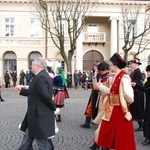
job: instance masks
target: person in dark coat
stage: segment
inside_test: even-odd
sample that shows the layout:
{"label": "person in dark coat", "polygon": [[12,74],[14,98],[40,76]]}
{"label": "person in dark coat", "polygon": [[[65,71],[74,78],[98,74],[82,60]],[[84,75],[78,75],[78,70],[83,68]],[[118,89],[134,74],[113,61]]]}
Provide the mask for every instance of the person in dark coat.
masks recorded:
{"label": "person in dark coat", "polygon": [[79,85],[81,85],[82,81],[81,82],[82,73],[80,69],[78,74],[79,78]]}
{"label": "person in dark coat", "polygon": [[67,74],[67,88],[72,88],[72,75],[69,71]]}
{"label": "person in dark coat", "polygon": [[[28,89],[24,88],[26,86],[18,85],[15,88],[16,91],[20,91],[20,95],[27,96],[28,98],[28,107],[27,112],[24,119],[22,123],[21,130],[25,131],[25,136],[29,138],[25,140],[27,141],[22,141],[22,146],[21,144],[20,150],[24,150],[24,146],[25,148],[27,144],[31,143],[33,139],[35,139],[38,147],[41,150],[53,150],[54,148],[51,139],[55,134],[55,131],[54,112],[56,109],[56,105],[52,99],[53,90],[52,83],[50,80],[48,73],[46,71],[47,66],[46,61],[43,57],[39,57],[34,59],[32,66],[32,70],[35,75]],[[31,140],[31,141],[28,140],[32,139]]]}
{"label": "person in dark coat", "polygon": [[21,70],[20,75],[20,79],[19,84],[21,85],[25,85],[25,80],[24,82],[25,78],[25,75],[24,70]]}
{"label": "person in dark coat", "polygon": [[12,76],[13,86],[15,87],[16,86],[17,76],[17,72],[18,71],[14,70],[11,75]]}
{"label": "person in dark coat", "polygon": [[[134,101],[130,106],[130,108],[129,106],[133,119],[133,120],[137,121],[139,126],[135,131],[142,131],[143,129],[143,121],[142,123],[144,116],[144,96],[143,92],[138,89],[135,87],[133,87],[134,93]],[[142,74],[139,68],[139,65],[141,65],[140,60],[138,58],[134,58],[136,59],[131,60],[129,66],[130,64],[130,69],[132,73],[131,72],[130,78],[131,76],[131,82],[135,82],[137,85],[142,86],[143,83],[142,78]]]}
{"label": "person in dark coat", "polygon": [[5,88],[9,88],[8,87],[10,83],[10,75],[7,69],[6,72],[4,76],[5,84]]}
{"label": "person in dark coat", "polygon": [[26,81],[26,85],[29,85],[32,77],[31,73],[28,71],[27,70],[25,75]]}
{"label": "person in dark coat", "polygon": [[150,66],[149,64],[146,68],[147,75],[147,79],[146,83],[142,86],[137,84],[134,82],[132,82],[132,86],[133,86],[141,91],[145,93],[146,98],[146,102],[145,113],[144,117],[143,130],[143,134],[145,138],[142,143],[144,145],[150,144]]}
{"label": "person in dark coat", "polygon": [[74,77],[75,90],[76,89],[78,88],[79,81],[80,79],[78,74],[78,70],[77,69],[74,73],[73,77]]}
{"label": "person in dark coat", "polygon": [[[85,118],[85,123],[80,125],[80,127],[85,128],[90,128],[91,119],[92,119],[94,120],[97,115],[98,111],[98,106],[96,107],[97,100],[99,92],[100,91],[96,90],[92,89],[88,103],[85,110],[85,113],[84,113],[86,117]],[[94,62],[94,69],[93,69],[94,71],[97,70],[97,67],[100,63],[98,60],[95,64]],[[100,77],[100,73],[98,73],[96,77],[98,83]]]}

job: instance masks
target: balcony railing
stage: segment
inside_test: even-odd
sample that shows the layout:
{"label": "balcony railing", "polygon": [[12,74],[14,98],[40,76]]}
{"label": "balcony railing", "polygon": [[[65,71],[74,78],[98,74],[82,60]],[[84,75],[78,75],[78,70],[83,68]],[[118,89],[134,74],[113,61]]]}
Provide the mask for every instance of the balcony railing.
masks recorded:
{"label": "balcony railing", "polygon": [[84,41],[82,42],[87,43],[105,43],[106,41],[106,33],[104,32],[99,32],[97,33],[84,33]]}

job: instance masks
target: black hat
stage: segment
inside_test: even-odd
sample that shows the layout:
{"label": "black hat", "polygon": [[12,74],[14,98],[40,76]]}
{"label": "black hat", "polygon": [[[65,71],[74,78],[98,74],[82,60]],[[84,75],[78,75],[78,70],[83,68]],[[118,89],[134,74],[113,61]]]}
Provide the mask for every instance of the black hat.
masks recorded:
{"label": "black hat", "polygon": [[109,68],[109,64],[108,63],[104,61],[105,62],[102,62],[97,66],[98,70],[105,71],[103,70],[108,70]]}
{"label": "black hat", "polygon": [[150,66],[149,64],[146,68],[146,72],[150,71]]}
{"label": "black hat", "polygon": [[110,59],[111,62],[119,68],[121,69],[125,67],[127,64],[125,60],[117,53],[114,53],[114,54]]}
{"label": "black hat", "polygon": [[141,65],[140,59],[139,58],[135,58],[132,60],[130,60],[130,63],[137,63],[135,64]]}

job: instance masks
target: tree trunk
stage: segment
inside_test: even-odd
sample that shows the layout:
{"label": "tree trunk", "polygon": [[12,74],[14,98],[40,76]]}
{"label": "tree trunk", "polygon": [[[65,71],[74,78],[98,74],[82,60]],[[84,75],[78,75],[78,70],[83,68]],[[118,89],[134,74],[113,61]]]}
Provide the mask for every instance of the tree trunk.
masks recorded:
{"label": "tree trunk", "polygon": [[128,59],[128,51],[124,51],[124,60],[127,61]]}

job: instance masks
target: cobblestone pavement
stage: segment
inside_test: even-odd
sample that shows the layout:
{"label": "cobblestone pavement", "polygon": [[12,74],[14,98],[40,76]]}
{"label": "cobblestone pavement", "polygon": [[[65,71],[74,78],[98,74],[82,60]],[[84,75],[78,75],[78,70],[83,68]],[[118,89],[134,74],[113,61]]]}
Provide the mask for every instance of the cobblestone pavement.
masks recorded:
{"label": "cobblestone pavement", "polygon": [[[57,124],[60,130],[59,132],[53,140],[54,146],[55,146],[55,150],[89,150],[89,148],[92,144],[92,140],[94,133],[95,130],[97,126],[93,124],[91,124],[91,128],[89,129],[84,129],[80,128],[80,124],[84,123],[85,120],[84,111],[88,101],[91,90],[84,90],[81,88],[77,89],[69,89],[70,98],[65,100],[65,109],[61,109],[62,117],[62,122]],[[19,123],[20,124],[24,117],[27,107],[26,97],[21,96],[16,92],[14,92],[12,88],[7,89],[3,88],[2,89],[2,96],[5,100],[5,102],[0,102],[0,150],[17,150],[21,142],[23,134],[18,128]],[[141,142],[143,138],[143,136],[142,132],[135,132],[135,136],[137,148],[137,150],[150,150],[150,145],[146,146],[142,146]],[[37,149],[35,142],[33,144],[34,150],[38,150]],[[134,128],[136,128],[138,124],[134,123]]]}

